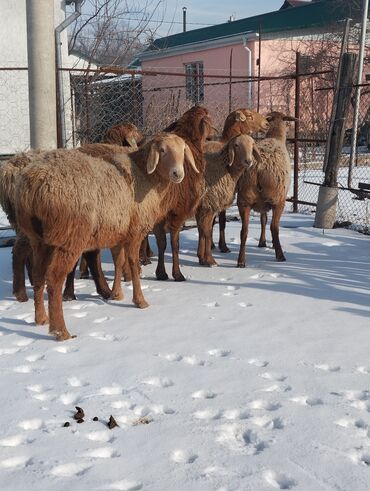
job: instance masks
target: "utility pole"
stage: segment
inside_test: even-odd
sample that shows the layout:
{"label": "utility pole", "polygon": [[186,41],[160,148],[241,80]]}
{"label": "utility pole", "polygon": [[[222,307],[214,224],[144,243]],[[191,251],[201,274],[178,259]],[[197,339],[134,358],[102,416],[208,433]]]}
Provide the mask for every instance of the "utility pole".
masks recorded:
{"label": "utility pole", "polygon": [[54,26],[54,2],[49,0],[26,0],[27,30],[28,70],[29,99],[30,139],[32,149],[49,149],[57,147],[56,100],[55,57]]}

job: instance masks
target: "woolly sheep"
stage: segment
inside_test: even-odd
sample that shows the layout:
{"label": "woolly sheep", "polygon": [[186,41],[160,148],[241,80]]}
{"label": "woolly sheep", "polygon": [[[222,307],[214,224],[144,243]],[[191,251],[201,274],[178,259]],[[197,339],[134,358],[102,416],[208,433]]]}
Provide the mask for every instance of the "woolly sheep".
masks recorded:
{"label": "woolly sheep", "polygon": [[213,221],[217,213],[225,209],[231,205],[235,197],[237,182],[245,170],[251,165],[253,156],[258,162],[259,156],[257,148],[253,139],[247,135],[240,135],[233,138],[217,153],[205,153],[206,163],[205,177],[207,190],[205,195],[202,199],[196,213],[196,217],[199,234],[198,251],[199,264],[204,265],[212,266],[217,264],[212,255],[212,229]]}
{"label": "woolly sheep", "polygon": [[[182,139],[174,135],[161,135],[157,136],[142,148],[129,154],[117,146],[113,156],[92,157],[75,150],[56,150],[41,153],[37,163],[27,166],[19,177],[16,188],[16,219],[21,231],[29,237],[33,251],[34,263],[33,267],[35,318],[37,324],[46,324],[49,320],[45,310],[43,295],[45,280],[47,285],[50,324],[49,331],[58,341],[70,338],[63,316],[62,301],[62,286],[65,276],[72,268],[83,251],[118,246],[125,248],[133,278],[133,303],[142,309],[148,306],[141,290],[139,271],[139,248],[142,239],[155,224],[165,216],[177,200],[176,186],[184,179],[184,161],[197,172],[194,160],[189,148]],[[119,257],[115,265],[116,269],[122,266]]]}
{"label": "woolly sheep", "polygon": [[267,116],[270,126],[265,139],[258,142],[257,147],[261,157],[259,161],[255,160],[239,181],[237,202],[242,222],[242,228],[240,234],[240,248],[237,267],[245,267],[245,246],[247,238],[249,218],[251,209],[260,212],[262,216],[261,223],[266,223],[267,218],[266,213],[272,208],[271,234],[277,261],[285,261],[279,238],[279,225],[281,216],[283,212],[290,181],[291,171],[290,158],[286,146],[287,121],[295,121],[296,119],[279,112],[272,112]]}
{"label": "woolly sheep", "polygon": [[[245,108],[240,108],[231,112],[227,117],[224,124],[221,140],[215,141],[207,142],[205,148],[207,152],[219,151],[225,143],[227,143],[232,138],[241,134],[249,134],[261,132],[265,133],[268,130],[269,124],[266,118],[258,112]],[[226,217],[226,212],[222,209],[219,214],[219,250],[224,253],[230,252],[225,239]]]}
{"label": "woolly sheep", "polygon": [[175,122],[165,129],[183,138],[190,148],[194,157],[195,163],[200,173],[196,173],[187,164],[185,178],[178,188],[178,198],[176,203],[163,220],[153,230],[156,237],[158,248],[158,262],[156,270],[156,277],[160,280],[167,280],[168,276],[165,269],[164,255],[166,247],[166,230],[170,230],[173,263],[172,274],[175,281],[186,281],[180,269],[179,260],[179,235],[185,220],[194,216],[201,198],[204,194],[205,190],[205,182],[204,178],[205,162],[203,154],[204,146],[207,138],[214,132],[209,114],[206,108],[199,106],[195,106],[187,111]]}
{"label": "woolly sheep", "polygon": [[111,127],[107,131],[103,139],[103,143],[114,144],[126,147],[137,149],[143,139],[143,135],[140,131],[134,124],[125,122]]}

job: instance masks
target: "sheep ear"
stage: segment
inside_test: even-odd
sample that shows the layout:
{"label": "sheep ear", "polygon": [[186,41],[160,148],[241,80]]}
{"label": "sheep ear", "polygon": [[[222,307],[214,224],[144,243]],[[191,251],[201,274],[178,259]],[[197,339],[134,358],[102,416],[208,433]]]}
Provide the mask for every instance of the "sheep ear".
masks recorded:
{"label": "sheep ear", "polygon": [[269,122],[273,120],[273,116],[271,115],[267,115],[266,118],[267,121]]}
{"label": "sheep ear", "polygon": [[150,147],[150,149],[147,161],[147,172],[148,174],[152,174],[155,170],[158,164],[160,156],[158,149],[156,147],[156,143],[152,143]]}
{"label": "sheep ear", "polygon": [[262,159],[261,155],[257,147],[254,144],[253,149],[253,155],[255,159],[258,162],[256,163],[260,163],[262,160]]}
{"label": "sheep ear", "polygon": [[284,116],[283,119],[285,121],[292,121],[296,122],[300,120],[299,119],[291,116]]}
{"label": "sheep ear", "polygon": [[184,154],[185,161],[193,168],[196,173],[199,173],[199,171],[197,167],[196,166],[194,158],[189,146],[186,143],[185,147]]}
{"label": "sheep ear", "polygon": [[234,162],[235,158],[235,152],[233,144],[229,144],[228,149],[228,153],[229,161],[227,165],[228,166],[232,166]]}
{"label": "sheep ear", "polygon": [[204,139],[211,135],[212,133],[213,128],[208,121],[208,118],[204,117],[206,118],[202,118],[199,125],[199,130],[201,135]]}

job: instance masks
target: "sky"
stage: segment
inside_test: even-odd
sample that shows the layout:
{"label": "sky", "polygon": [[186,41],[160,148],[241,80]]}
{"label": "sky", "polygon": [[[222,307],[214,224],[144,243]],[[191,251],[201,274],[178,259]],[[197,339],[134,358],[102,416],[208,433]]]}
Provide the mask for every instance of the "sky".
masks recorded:
{"label": "sky", "polygon": [[210,24],[219,24],[227,21],[233,14],[236,20],[268,12],[279,9],[283,3],[283,0],[265,0],[261,1],[251,0],[231,0],[227,2],[218,0],[218,1],[207,0],[202,2],[195,0],[167,0],[167,6],[165,16],[165,22],[160,32],[168,31],[170,25],[167,22],[175,21],[170,32],[172,34],[182,31],[182,7],[187,7],[187,29],[189,30],[203,27]]}

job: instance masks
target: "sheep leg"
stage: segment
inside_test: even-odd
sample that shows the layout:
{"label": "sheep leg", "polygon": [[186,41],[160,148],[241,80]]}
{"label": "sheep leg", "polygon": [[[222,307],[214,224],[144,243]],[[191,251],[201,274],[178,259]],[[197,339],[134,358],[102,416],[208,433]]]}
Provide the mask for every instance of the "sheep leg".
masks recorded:
{"label": "sheep leg", "polygon": [[259,242],[257,247],[264,248],[266,247],[266,230],[267,218],[267,214],[266,212],[262,212],[260,215],[261,232]]}
{"label": "sheep leg", "polygon": [[270,227],[274,249],[275,249],[276,260],[280,262],[286,261],[280,242],[279,237],[279,225],[281,216],[283,212],[285,206],[285,202],[284,202],[274,207],[273,208],[271,225]]}
{"label": "sheep leg", "polygon": [[123,277],[125,282],[131,282],[132,280],[131,268],[130,267],[129,262],[126,254],[125,259],[123,264],[122,271]]}
{"label": "sheep leg", "polygon": [[35,321],[36,325],[44,325],[48,323],[49,319],[46,313],[44,302],[44,292],[46,271],[49,264],[52,252],[52,247],[44,245],[41,243],[35,243],[37,244],[32,244],[33,258],[34,301],[35,315]]}
{"label": "sheep leg", "polygon": [[223,211],[219,213],[219,250],[223,253],[227,253],[231,250],[227,247],[225,238],[226,218],[226,211]]}
{"label": "sheep leg", "polygon": [[93,280],[95,284],[97,293],[103,298],[107,299],[111,297],[111,291],[106,280],[102,269],[101,262],[101,254],[99,249],[96,250],[84,252],[82,256],[86,261],[92,275]]}
{"label": "sheep leg", "polygon": [[28,257],[32,254],[32,250],[28,241],[24,236],[17,235],[13,248],[12,253],[13,281],[13,293],[18,302],[25,302],[29,299],[26,292],[25,281],[25,270],[26,264]]}
{"label": "sheep leg", "polygon": [[155,226],[154,232],[156,239],[158,250],[158,261],[156,271],[156,278],[159,280],[167,280],[168,278],[165,267],[165,252],[167,244],[165,227],[164,221],[159,224]]}
{"label": "sheep leg", "polygon": [[212,228],[212,246],[211,244],[212,249],[215,249],[215,245],[213,239],[213,231],[216,221],[216,216],[213,221]]}
{"label": "sheep leg", "polygon": [[114,281],[110,299],[114,300],[123,300],[124,296],[122,288],[121,282],[123,267],[125,263],[125,252],[123,247],[120,245],[112,248],[111,247],[111,251],[114,263],[115,269]]}
{"label": "sheep leg", "polygon": [[46,273],[46,278],[48,297],[49,317],[50,321],[49,326],[49,333],[55,336],[58,341],[66,340],[72,338],[66,327],[63,314],[62,299],[62,289],[64,280],[69,271],[71,271],[79,258],[79,253],[74,253],[57,248],[55,248],[53,252],[51,260]]}
{"label": "sheep leg", "polygon": [[143,240],[140,247],[140,261],[142,265],[146,265],[151,264],[150,256],[150,252],[153,255],[151,250],[150,249],[149,245],[148,236],[146,236]]}
{"label": "sheep leg", "polygon": [[72,270],[67,276],[64,290],[63,295],[63,300],[66,301],[70,301],[75,300],[77,299],[75,295],[74,288],[74,283],[75,273],[78,263],[79,262],[76,262]]}
{"label": "sheep leg", "polygon": [[212,226],[214,218],[214,216],[211,212],[210,214],[206,215],[204,222],[205,245],[205,258],[204,265],[206,265],[210,267],[215,266],[217,266],[217,263],[214,258],[212,254]]}
{"label": "sheep leg", "polygon": [[140,273],[139,255],[140,245],[142,239],[141,237],[138,239],[132,239],[128,246],[126,251],[127,253],[132,276],[133,296],[132,302],[138,307],[142,309],[148,307],[149,305],[145,299],[141,290]]}
{"label": "sheep leg", "polygon": [[33,282],[32,267],[32,250],[29,244],[29,252],[27,258],[26,256],[26,261],[25,263],[29,280],[31,285],[33,286]]}
{"label": "sheep leg", "polygon": [[198,239],[198,243],[197,254],[200,266],[205,264],[205,242],[206,240],[204,230],[204,217],[197,213],[196,216],[197,225],[199,238]]}
{"label": "sheep leg", "polygon": [[250,207],[239,207],[239,211],[242,223],[242,226],[240,234],[240,247],[237,265],[240,268],[244,268],[246,264],[246,243],[248,232],[249,221],[251,209]]}
{"label": "sheep leg", "polygon": [[179,237],[181,228],[172,229],[170,235],[171,239],[172,257],[172,275],[175,281],[181,282],[182,281],[186,281],[186,279],[181,272],[180,268],[179,255]]}
{"label": "sheep leg", "polygon": [[89,279],[89,273],[88,264],[86,259],[83,254],[81,257],[80,264],[79,272],[80,276],[80,279]]}

